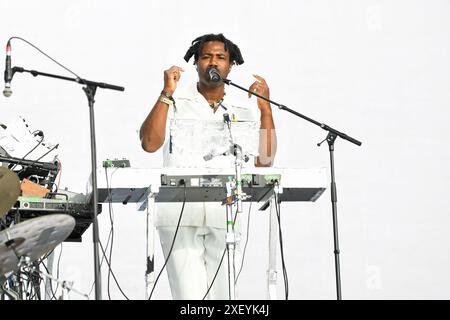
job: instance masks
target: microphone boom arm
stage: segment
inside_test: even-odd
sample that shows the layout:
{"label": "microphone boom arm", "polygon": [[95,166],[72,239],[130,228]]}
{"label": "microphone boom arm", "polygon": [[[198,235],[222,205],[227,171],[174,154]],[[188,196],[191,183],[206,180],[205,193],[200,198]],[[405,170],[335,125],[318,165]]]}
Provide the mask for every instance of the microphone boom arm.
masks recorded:
{"label": "microphone boom arm", "polygon": [[47,73],[42,72],[34,70],[27,70],[21,67],[14,67],[13,66],[12,71],[13,76],[15,72],[19,72],[22,73],[24,72],[32,74],[34,77],[38,76],[42,76],[59,79],[69,81],[76,82],[85,85],[99,87],[101,88],[114,90],[121,91],[125,91],[124,87],[109,84],[105,83],[96,82],[79,78],[72,78],[53,74]]}
{"label": "microphone boom arm", "polygon": [[258,97],[268,102],[277,106],[281,110],[287,111],[312,123],[331,133],[359,146],[362,144],[361,142],[327,125],[314,120],[289,108],[286,106],[273,101],[267,98],[240,86],[234,83],[228,79],[221,79],[225,84],[234,86],[240,89]]}

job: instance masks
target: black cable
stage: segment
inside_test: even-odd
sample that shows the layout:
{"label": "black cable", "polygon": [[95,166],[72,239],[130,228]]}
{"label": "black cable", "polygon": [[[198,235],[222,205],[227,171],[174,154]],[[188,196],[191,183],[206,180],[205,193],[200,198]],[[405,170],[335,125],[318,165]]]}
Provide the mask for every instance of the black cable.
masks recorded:
{"label": "black cable", "polygon": [[288,278],[284,257],[284,252],[282,236],[281,225],[281,221],[280,214],[281,210],[277,192],[275,192],[275,205],[278,222],[279,232],[280,252],[281,256],[283,275],[285,287],[285,299],[288,300],[289,290],[288,282]]}
{"label": "black cable", "polygon": [[212,281],[207,290],[205,294],[202,299],[203,301],[209,293],[215,281],[221,266],[227,249],[225,248],[223,252],[222,257],[221,259],[218,267]]}
{"label": "black cable", "polygon": [[[107,170],[107,167],[105,167],[106,182],[107,186],[108,194],[109,202],[108,200],[109,211],[110,223],[111,227],[110,228],[111,242],[109,256],[109,263],[112,264],[112,255],[114,236],[114,223],[113,218],[112,199],[111,188],[110,188]],[[111,300],[110,289],[110,284],[111,268],[108,269],[107,286],[108,297],[110,301]]]}
{"label": "black cable", "polygon": [[[55,149],[59,147],[59,144],[56,144],[55,146],[45,153],[40,157],[32,162],[32,163],[27,166],[31,167],[37,162],[49,153]],[[19,173],[23,171],[25,169],[25,165],[20,171],[19,169]]]}
{"label": "black cable", "polygon": [[45,255],[42,257],[40,259],[39,263],[42,264],[43,264],[45,259],[46,259],[54,252],[55,248],[53,249]]}
{"label": "black cable", "polygon": [[128,300],[130,300],[129,299],[123,291],[118,282],[115,276],[114,272],[113,272],[108,260],[106,257],[106,253],[101,243],[101,241],[99,241],[100,247],[105,257],[105,261],[107,262],[109,269],[110,267],[111,273],[112,275],[118,288],[124,297]]}
{"label": "black cable", "polygon": [[[106,246],[106,250],[108,249],[110,241],[112,235],[112,231],[110,227],[110,231],[107,240]],[[91,288],[88,295],[91,295],[93,289],[95,284],[95,281],[94,281],[91,286]],[[103,261],[106,257],[103,255],[101,260],[100,263],[100,268],[102,267]],[[114,173],[116,172],[118,168],[111,174],[111,181],[112,183],[112,178]],[[108,183],[108,179],[107,177],[107,181]]]}
{"label": "black cable", "polygon": [[166,259],[165,260],[164,264],[159,273],[156,279],[151,292],[149,296],[148,300],[151,300],[154,290],[159,279],[171,255],[179,228],[182,217],[183,214],[186,201],[186,184],[187,183],[183,182],[184,188],[184,197],[182,207],[177,224],[175,232],[170,249]]}
{"label": "black cable", "polygon": [[277,197],[276,196],[275,205],[279,229],[279,233],[280,251],[282,263],[283,278],[285,286],[285,299],[288,300],[288,295],[289,291],[288,286],[288,281],[287,274],[284,257],[284,249],[282,237],[281,228],[281,218],[280,205]]}
{"label": "black cable", "polygon": [[61,67],[66,70],[70,73],[74,75],[79,79],[81,80],[81,77],[80,77],[75,73],[57,61],[44,52],[36,46],[30,42],[22,38],[13,36],[15,37],[11,37],[8,41],[8,44],[11,40],[15,39],[20,40],[26,43],[34,48],[49,59],[57,64]]}
{"label": "black cable", "polygon": [[246,241],[244,247],[242,258],[241,265],[239,272],[236,278],[235,284],[236,284],[243,268],[245,257],[246,250],[248,242],[249,236],[250,217],[251,208],[252,206],[252,202],[250,202],[249,210],[248,213],[248,217],[246,235]]}
{"label": "black cable", "polygon": [[[29,275],[31,287],[30,293],[31,296],[30,300],[31,299],[41,300],[41,294],[40,289],[41,283],[43,280],[39,270],[39,264],[38,262],[34,262],[32,263],[33,267],[29,270]],[[35,294],[31,295],[33,292]]]}
{"label": "black cable", "polygon": [[[49,275],[50,273],[44,261],[46,259],[53,253],[55,249],[51,250],[51,251],[41,258],[38,264],[38,266],[42,265],[46,270]],[[58,288],[59,284],[58,282],[55,289],[53,292],[53,288],[52,281],[50,281],[50,288],[52,295],[55,300],[57,300],[56,295]],[[59,278],[59,271],[60,261],[62,253],[62,242],[61,244],[61,248],[58,259],[57,266],[57,278]]]}
{"label": "black cable", "polygon": [[[50,283],[50,290],[52,294],[52,299],[57,300],[56,295],[55,297],[56,293],[56,289],[54,292],[53,289],[52,281],[48,282]],[[45,269],[48,274],[50,274],[50,273],[46,265],[43,263],[42,265]]]}
{"label": "black cable", "polygon": [[[34,146],[29,152],[24,155],[21,159],[24,160],[26,156],[27,156],[32,152],[43,142],[44,138],[44,136],[42,135],[40,140],[37,145]],[[17,165],[18,164],[14,164],[10,169],[12,171]],[[23,170],[22,168],[19,172]]]}
{"label": "black cable", "polygon": [[34,161],[31,165],[36,162],[43,158],[45,156],[49,153],[55,149],[57,149],[59,146],[59,144],[56,144],[55,146],[45,153],[40,157]]}
{"label": "black cable", "polygon": [[[108,248],[111,235],[111,230],[110,233],[109,233],[106,245],[106,251]],[[91,286],[91,288],[89,292],[88,296],[90,296],[94,287],[95,283],[95,282],[94,280]],[[100,269],[102,265],[105,258],[106,258],[103,254],[102,259],[100,262]]]}
{"label": "black cable", "polygon": [[[105,168],[106,179],[107,185],[107,189],[110,200],[109,201],[109,212],[111,225],[109,234],[107,240],[105,252],[109,248],[110,248],[110,262],[111,264],[112,253],[113,239],[114,235],[113,226],[113,214],[112,201],[112,197],[109,179],[108,180],[107,168]],[[110,291],[110,277],[112,269],[108,267],[108,277],[107,288],[108,296],[109,300],[111,300]],[[88,295],[90,295],[94,287],[95,283],[95,281],[91,284],[91,288]],[[106,256],[104,254],[101,261],[100,262],[100,269]],[[116,169],[111,175],[111,183],[113,174],[118,170]],[[110,246],[110,239],[111,241],[111,247],[108,246]]]}
{"label": "black cable", "polygon": [[[44,138],[44,133],[43,135],[42,133],[41,138],[37,145],[33,147],[30,151],[23,156],[22,159],[26,159],[24,158],[29,155],[32,152],[43,142]],[[16,163],[15,165],[17,165]]]}
{"label": "black cable", "polygon": [[36,299],[36,300],[40,298],[40,292],[36,292],[36,287],[40,288],[40,283],[42,279],[39,274],[35,270],[37,263],[33,262],[34,267],[27,268],[23,268],[21,273],[19,270],[19,277],[22,282],[18,281],[22,284],[21,291],[22,289],[26,300],[31,300]]}
{"label": "black cable", "polygon": [[27,298],[28,300],[31,295],[31,291],[30,286],[32,289],[31,284],[31,278],[29,274],[29,272],[24,272],[24,274],[22,275],[26,276],[26,278],[21,280],[24,281],[26,285],[24,289],[25,295]]}

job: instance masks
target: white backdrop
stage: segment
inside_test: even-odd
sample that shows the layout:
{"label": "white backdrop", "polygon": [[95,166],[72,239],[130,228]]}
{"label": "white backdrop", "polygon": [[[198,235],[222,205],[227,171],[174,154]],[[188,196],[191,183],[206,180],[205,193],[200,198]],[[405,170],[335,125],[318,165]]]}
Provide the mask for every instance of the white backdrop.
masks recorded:
{"label": "white backdrop", "polygon": [[[343,299],[450,299],[450,293],[450,202],[450,154],[448,144],[450,109],[450,2],[443,0],[389,0],[245,1],[230,0],[222,3],[207,1],[62,1],[0,1],[0,45],[5,45],[10,36],[20,36],[32,42],[84,78],[124,86],[124,93],[99,89],[95,99],[98,163],[107,158],[128,158],[134,168],[159,167],[162,154],[148,154],[141,150],[137,132],[162,88],[163,70],[175,64],[185,68],[182,81],[188,83],[196,80],[195,68],[181,60],[192,40],[201,34],[222,32],[240,47],[246,62],[232,71],[229,79],[249,87],[254,72],[267,78],[273,99],[363,141],[360,148],[341,139],[336,140],[335,153]],[[83,194],[90,171],[89,123],[86,97],[78,84],[17,73],[12,83],[13,97],[0,99],[0,122],[6,122],[19,114],[44,132],[49,141],[60,143],[60,156],[63,168],[61,186]],[[291,299],[335,299],[333,240],[330,196],[328,191],[315,203],[282,205],[284,245]],[[131,205],[114,205],[114,241],[113,270],[124,292],[132,299],[144,299],[145,241],[145,216]],[[316,146],[327,134],[321,128],[274,108],[278,139],[277,167],[329,167],[328,145]],[[267,215],[252,209],[247,254],[239,285],[241,299],[266,299],[267,237]],[[74,288],[89,293],[93,279],[92,229],[88,228],[81,243],[64,243],[60,264],[60,279],[74,281]],[[12,41],[13,66],[72,76],[20,41]],[[106,204],[99,218],[101,240],[105,245],[110,226]],[[165,273],[157,286],[154,299],[171,299]],[[110,291],[112,299],[125,299],[112,281]],[[156,270],[160,269],[163,262],[158,242],[156,254]],[[107,271],[103,268],[103,298],[107,298]],[[283,287],[280,274],[278,295],[283,298]],[[69,298],[78,299],[72,292]]]}

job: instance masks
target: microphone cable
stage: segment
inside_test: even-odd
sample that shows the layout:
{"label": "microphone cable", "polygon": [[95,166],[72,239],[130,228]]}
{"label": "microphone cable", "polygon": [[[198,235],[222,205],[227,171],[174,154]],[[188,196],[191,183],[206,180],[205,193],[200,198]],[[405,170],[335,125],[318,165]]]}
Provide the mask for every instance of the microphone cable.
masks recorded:
{"label": "microphone cable", "polygon": [[[285,286],[285,299],[288,300],[289,291],[288,278],[285,262],[284,255],[284,251],[282,235],[281,224],[281,210],[279,198],[278,190],[274,192],[275,198],[275,207],[277,216],[279,232],[279,236],[280,250],[282,266],[284,284]],[[278,183],[276,183],[277,188],[278,187]]]}
{"label": "microphone cable", "polygon": [[112,270],[111,266],[107,258],[106,257],[106,253],[100,241],[99,240],[100,247],[102,251],[105,258],[106,263],[107,262],[110,272],[111,270],[111,275],[112,275],[115,282],[123,296],[128,300],[130,300],[123,291],[118,282],[113,271]]}
{"label": "microphone cable", "polygon": [[[37,162],[51,152],[59,147],[59,144],[57,144],[54,146],[49,150],[37,159],[32,162],[32,163],[26,166],[23,165],[22,168],[16,173],[18,174],[25,171],[24,170],[28,167],[31,167]],[[49,169],[48,171],[55,171],[50,169]],[[43,139],[39,142],[39,144],[41,143]]]}
{"label": "microphone cable", "polygon": [[235,285],[236,285],[239,277],[243,268],[245,257],[247,246],[249,238],[250,217],[250,216],[252,204],[254,202],[250,202],[250,206],[249,207],[247,224],[246,237],[246,241],[244,247],[241,263],[241,266],[235,281]]}
{"label": "microphone cable", "polygon": [[[107,167],[105,167],[106,183],[107,183],[108,197],[109,199],[108,204],[110,223],[111,227],[110,228],[110,232],[108,238],[108,242],[110,237],[110,240],[111,238],[109,257],[109,264],[112,264],[112,255],[114,239],[114,217],[113,219],[114,214],[112,204],[112,194],[110,184],[108,180],[108,176]],[[111,300],[110,289],[110,284],[111,268],[108,268],[107,285],[107,291],[109,300]],[[111,185],[112,183],[112,175],[113,175],[115,171],[111,174]],[[108,250],[108,244],[107,242],[106,250]],[[118,167],[116,170],[117,171]]]}
{"label": "microphone cable", "polygon": [[[56,289],[54,292],[52,283],[51,281],[49,282],[50,286],[50,291],[52,296],[50,300],[59,300],[56,297]],[[50,274],[50,273],[47,266],[46,267],[45,263],[42,263],[42,265],[48,274]]]}
{"label": "microphone cable", "polygon": [[[111,181],[109,181],[107,170],[105,167],[106,180],[109,199],[109,209],[110,221],[111,225],[109,234],[107,239],[106,248],[104,249],[101,241],[99,241],[103,254],[100,263],[100,269],[103,264],[104,259],[107,263],[108,267],[108,282],[107,286],[108,292],[108,297],[111,301],[110,290],[110,275],[112,275],[115,282],[122,295],[128,300],[130,299],[127,296],[123,291],[114,274],[112,270],[111,264],[107,257],[106,252],[109,246],[110,250],[110,260],[112,257],[112,248],[114,235],[113,218],[114,212],[112,206],[112,198],[111,189],[112,179],[114,174],[119,168],[113,171],[111,175]],[[92,284],[88,295],[90,296],[95,284],[95,280]],[[110,243],[111,240],[111,245]]]}
{"label": "microphone cable", "polygon": [[[27,156],[32,152],[40,145],[41,145],[44,139],[44,135],[42,132],[41,138],[37,145],[34,146],[29,152],[24,155],[21,159],[24,160],[26,156]],[[14,164],[10,169],[11,170],[13,170],[17,165],[18,164]],[[23,170],[23,168],[19,171],[19,172]]]}
{"label": "microphone cable", "polygon": [[54,146],[49,150],[33,162],[34,163],[40,160],[48,154],[55,149],[57,149],[59,146],[59,144],[57,144]]}
{"label": "microphone cable", "polygon": [[82,78],[80,77],[74,72],[60,63],[55,59],[50,56],[36,46],[30,42],[20,37],[12,36],[14,37],[9,38],[8,42],[9,42],[14,39],[20,40],[24,42],[32,47],[38,51],[52,61],[76,77],[77,79],[81,81]]}
{"label": "microphone cable", "polygon": [[[49,275],[50,273],[47,266],[44,262],[44,260],[49,258],[48,257],[52,254],[54,254],[56,248],[54,248],[54,249],[40,259],[40,261],[38,265],[38,268],[41,264],[45,269]],[[63,249],[63,243],[60,243],[60,250],[57,262],[57,266],[56,279],[59,279],[60,271],[60,265]],[[57,281],[56,287],[53,292],[53,288],[52,281],[49,281],[50,289],[53,297],[49,300],[57,300],[56,296],[59,285]]]}
{"label": "microphone cable", "polygon": [[213,278],[213,279],[206,292],[202,299],[203,300],[205,300],[206,297],[209,293],[215,281],[221,266],[226,252],[226,248],[225,248],[222,255],[219,265]]}
{"label": "microphone cable", "polygon": [[[105,167],[105,171],[107,187],[109,198],[108,204],[110,221],[110,225],[111,225],[105,250],[102,250],[104,254],[103,258],[107,261],[108,267],[107,287],[108,297],[111,301],[110,288],[110,278],[112,274],[116,284],[123,296],[128,300],[130,299],[127,296],[123,291],[116,278],[112,270],[112,255],[114,239],[114,212],[112,204],[112,180],[114,173],[120,168],[116,168],[111,174],[111,181],[109,181],[108,176],[107,167]],[[107,259],[105,251],[108,250],[108,244],[109,246],[109,259]],[[110,239],[112,241],[109,243]]]}
{"label": "microphone cable", "polygon": [[155,289],[157,283],[171,255],[174,245],[176,238],[180,225],[181,220],[183,215],[185,205],[187,196],[186,195],[186,184],[184,180],[181,180],[180,183],[182,183],[184,187],[184,197],[182,207],[177,224],[175,232],[170,249],[166,259],[165,260],[164,264],[159,273],[156,279],[150,294],[148,300],[151,300],[151,298]]}

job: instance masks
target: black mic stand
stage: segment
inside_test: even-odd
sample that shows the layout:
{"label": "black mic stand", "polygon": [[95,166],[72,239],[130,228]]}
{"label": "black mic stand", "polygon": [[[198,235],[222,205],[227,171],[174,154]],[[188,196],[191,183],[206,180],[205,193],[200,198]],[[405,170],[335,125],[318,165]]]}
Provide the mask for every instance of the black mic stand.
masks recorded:
{"label": "black mic stand", "polygon": [[124,87],[91,81],[79,78],[72,78],[31,70],[27,70],[20,67],[15,67],[11,69],[14,75],[15,72],[26,72],[31,74],[34,76],[42,76],[71,81],[84,85],[83,89],[87,97],[89,106],[91,150],[92,184],[92,190],[93,196],[92,200],[93,210],[92,218],[93,224],[94,263],[95,289],[95,296],[96,300],[102,300],[101,289],[101,273],[99,259],[99,233],[97,217],[98,213],[98,207],[97,209],[98,200],[97,177],[95,130],[94,111],[95,95],[97,87],[120,91],[124,91]]}
{"label": "black mic stand", "polygon": [[331,172],[331,195],[332,209],[333,223],[334,245],[335,264],[336,282],[337,300],[342,300],[341,289],[340,266],[339,256],[340,252],[339,248],[338,233],[337,210],[337,191],[335,179],[334,156],[334,142],[338,136],[346,140],[359,146],[363,143],[347,135],[332,128],[325,124],[316,121],[293,110],[281,104],[275,102],[267,98],[240,86],[227,79],[222,79],[222,81],[228,85],[232,85],[242,90],[252,94],[270,103],[275,105],[280,109],[289,112],[314,124],[329,132],[326,139],[317,144],[319,146],[326,140],[329,145]]}

